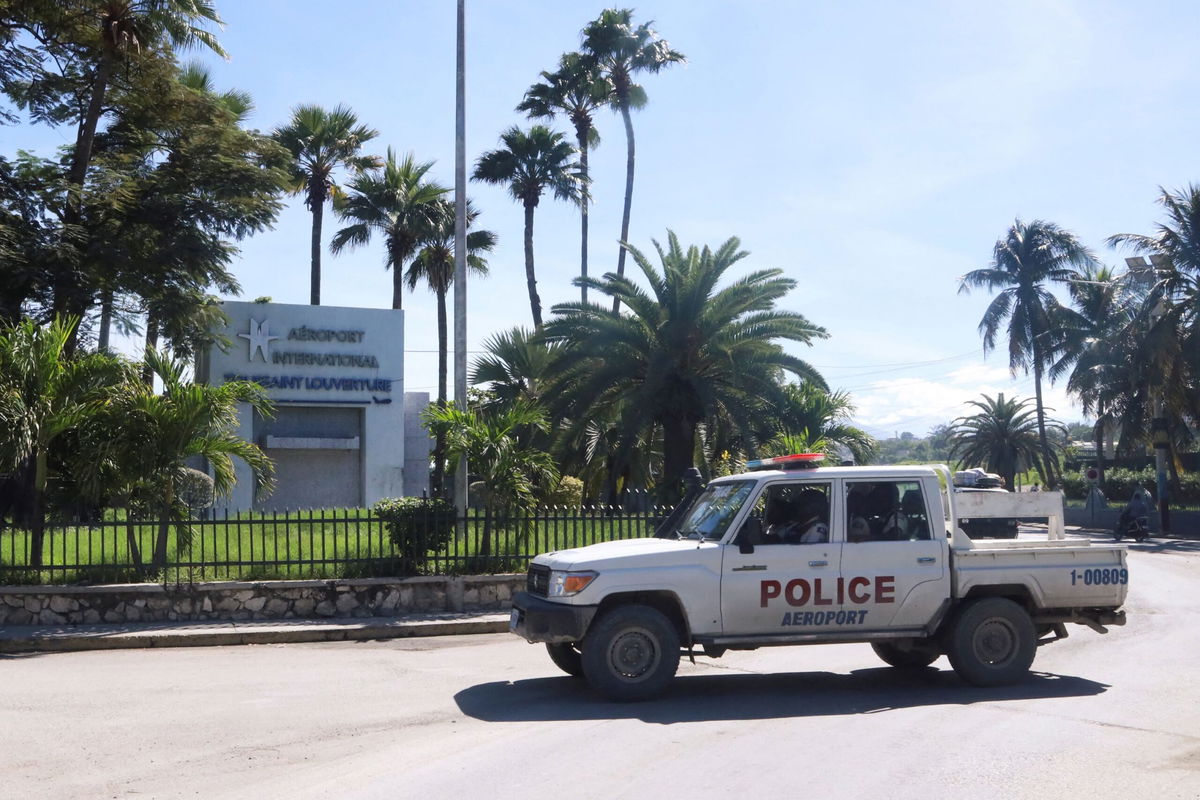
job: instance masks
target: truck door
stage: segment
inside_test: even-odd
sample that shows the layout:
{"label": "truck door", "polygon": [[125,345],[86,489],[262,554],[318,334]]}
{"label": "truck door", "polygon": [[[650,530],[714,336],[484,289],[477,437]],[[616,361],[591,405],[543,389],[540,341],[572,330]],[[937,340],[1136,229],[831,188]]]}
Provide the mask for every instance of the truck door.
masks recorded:
{"label": "truck door", "polygon": [[[830,540],[833,485],[830,481],[789,480],[772,482],[762,487],[740,532],[723,546],[721,590],[722,628],[724,635],[789,634],[839,629],[834,602],[842,543]],[[741,553],[741,538],[754,547],[752,553]]]}
{"label": "truck door", "polygon": [[844,482],[842,515],[845,526],[841,566],[841,576],[846,597],[852,606],[866,612],[861,626],[863,630],[924,626],[935,614],[949,593],[948,543],[944,535],[933,535],[942,528],[935,483],[912,479],[874,479]]}

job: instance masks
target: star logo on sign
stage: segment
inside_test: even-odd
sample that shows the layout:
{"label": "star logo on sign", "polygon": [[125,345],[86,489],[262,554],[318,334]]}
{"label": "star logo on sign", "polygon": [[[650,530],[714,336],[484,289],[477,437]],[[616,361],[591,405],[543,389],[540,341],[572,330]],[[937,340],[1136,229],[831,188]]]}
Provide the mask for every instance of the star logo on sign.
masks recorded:
{"label": "star logo on sign", "polygon": [[248,333],[237,334],[239,338],[247,339],[249,343],[249,360],[252,361],[256,352],[261,356],[263,361],[267,362],[267,353],[270,342],[280,338],[269,333],[269,324],[267,320],[259,321],[250,318]]}

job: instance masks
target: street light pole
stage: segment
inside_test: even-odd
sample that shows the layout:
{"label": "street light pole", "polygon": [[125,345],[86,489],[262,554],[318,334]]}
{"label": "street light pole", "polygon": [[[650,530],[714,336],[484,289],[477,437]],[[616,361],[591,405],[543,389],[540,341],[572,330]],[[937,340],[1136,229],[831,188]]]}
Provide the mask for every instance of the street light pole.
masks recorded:
{"label": "street light pole", "polygon": [[[1167,460],[1170,447],[1164,401],[1165,389],[1160,378],[1155,397],[1152,424],[1152,432],[1156,469],[1156,485],[1160,519],[1160,531],[1165,534],[1170,532],[1170,517],[1168,499]],[[1166,314],[1167,306],[1165,299],[1159,299],[1151,313],[1151,326],[1157,326]]]}
{"label": "street light pole", "polygon": [[[466,331],[467,287],[466,264],[466,193],[465,138],[465,0],[457,0],[456,111],[455,213],[454,331],[455,352],[454,363],[454,394],[457,407],[465,412],[467,406],[467,335]],[[464,526],[468,497],[468,465],[465,457],[460,457],[455,475],[454,494],[457,515]]]}

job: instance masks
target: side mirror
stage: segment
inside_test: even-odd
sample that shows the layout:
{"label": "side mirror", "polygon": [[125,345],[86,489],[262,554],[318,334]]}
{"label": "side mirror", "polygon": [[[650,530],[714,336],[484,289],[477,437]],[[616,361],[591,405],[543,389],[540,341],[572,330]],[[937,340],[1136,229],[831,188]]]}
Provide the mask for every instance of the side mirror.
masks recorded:
{"label": "side mirror", "polygon": [[751,516],[744,522],[737,535],[736,540],[741,554],[751,554],[755,552],[755,543],[761,543],[763,534],[762,524],[759,518]]}

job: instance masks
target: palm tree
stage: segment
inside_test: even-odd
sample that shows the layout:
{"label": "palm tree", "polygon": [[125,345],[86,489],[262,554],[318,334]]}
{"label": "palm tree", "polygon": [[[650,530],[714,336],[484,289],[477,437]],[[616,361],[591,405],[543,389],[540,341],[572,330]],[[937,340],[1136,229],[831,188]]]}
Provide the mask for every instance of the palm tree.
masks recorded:
{"label": "palm tree", "polygon": [[547,343],[534,331],[518,326],[495,334],[483,343],[485,353],[475,361],[468,381],[473,385],[488,384],[488,388],[499,408],[510,408],[520,402],[543,403],[544,393],[554,377],[556,363],[565,350],[562,344]]}
{"label": "palm tree", "polygon": [[[554,486],[559,476],[549,453],[521,445],[518,433],[528,427],[545,430],[547,426],[545,410],[539,406],[520,402],[509,409],[486,411],[477,408],[461,409],[453,406],[431,407],[424,414],[427,425],[436,432],[442,431],[446,438],[448,451],[452,460],[466,459],[471,474],[477,476],[483,485],[482,497],[487,504],[498,509],[530,509],[536,501],[538,487]],[[479,555],[491,555],[491,515],[487,515]]]}
{"label": "palm tree", "polygon": [[[633,9],[606,9],[599,17],[584,28],[582,46],[584,53],[592,58],[600,71],[611,82],[613,89],[611,104],[622,116],[627,142],[626,184],[619,242],[628,242],[635,163],[635,142],[630,111],[644,107],[647,101],[645,90],[633,80],[638,73],[655,73],[672,64],[686,62],[685,56],[671,48],[651,27],[653,21],[633,26]],[[621,247],[618,254],[617,277],[624,276],[625,248]]]}
{"label": "palm tree", "polygon": [[[955,419],[951,424],[951,455],[960,466],[979,465],[1000,475],[1009,487],[1014,486],[1016,473],[1031,467],[1036,469],[1044,482],[1049,483],[1053,458],[1046,458],[1046,450],[1039,441],[1043,435],[1035,410],[1028,409],[1029,400],[1006,399],[1001,392],[994,398],[984,394],[981,400],[968,401],[970,405],[979,409],[977,413]],[[1066,430],[1058,423],[1051,423],[1057,427]]]}
{"label": "palm tree", "polygon": [[1200,185],[1190,185],[1183,190],[1173,193],[1161,188],[1158,201],[1167,212],[1167,221],[1159,224],[1154,235],[1123,234],[1110,237],[1108,244],[1127,246],[1141,253],[1149,254],[1155,267],[1154,282],[1147,296],[1145,313],[1150,314],[1156,307],[1163,313],[1158,324],[1173,329],[1185,360],[1185,366],[1190,375],[1190,381],[1185,380],[1183,385],[1195,386],[1200,375]]}
{"label": "palm tree", "polygon": [[425,178],[435,162],[417,162],[411,152],[399,163],[389,147],[382,171],[363,172],[352,180],[349,193],[335,203],[335,210],[340,220],[353,223],[337,231],[331,243],[330,251],[337,255],[347,246],[351,248],[368,244],[376,232],[385,240],[385,268],[393,271],[392,309],[401,309],[405,277],[405,266],[434,232],[444,211],[441,201],[449,189]]}
{"label": "palm tree", "polygon": [[861,429],[850,424],[849,419],[856,409],[845,391],[832,392],[811,383],[787,383],[782,388],[784,403],[778,410],[774,419],[778,432],[763,449],[768,455],[781,455],[800,452],[820,452],[834,457],[844,449],[850,453],[858,464],[870,464],[878,454],[878,446],[874,438]]}
{"label": "palm tree", "polygon": [[0,332],[0,471],[12,474],[28,490],[29,522],[31,532],[30,565],[36,568],[41,566],[46,507],[46,493],[51,474],[51,451],[62,438],[88,424],[99,415],[124,381],[126,373],[119,361],[108,355],[96,353],[67,357],[67,349],[78,321],[58,319],[44,327],[26,319]]}
{"label": "palm tree", "polygon": [[[542,71],[542,81],[531,86],[517,110],[527,113],[531,118],[551,118],[560,113],[569,119],[576,132],[577,147],[580,154],[580,175],[584,187],[580,197],[581,221],[581,240],[580,273],[585,279],[588,275],[588,232],[589,178],[588,151],[599,144],[600,138],[593,121],[593,112],[611,102],[613,91],[612,84],[597,68],[594,60],[577,53],[566,53],[561,56],[558,69],[554,73]],[[581,302],[587,304],[587,286],[581,287]]]}
{"label": "palm tree", "polygon": [[1081,400],[1083,413],[1095,416],[1093,434],[1101,485],[1104,480],[1104,431],[1113,424],[1111,390],[1118,381],[1115,353],[1132,318],[1131,313],[1133,306],[1110,267],[1086,267],[1080,278],[1068,285],[1074,309],[1063,308],[1057,319],[1053,321],[1047,354],[1051,360],[1047,373],[1052,382],[1070,371],[1067,389]]}
{"label": "palm tree", "polygon": [[310,251],[311,271],[310,304],[320,305],[322,221],[325,202],[340,197],[341,191],[333,175],[339,169],[358,173],[379,166],[378,158],[359,154],[363,145],[377,136],[378,132],[358,123],[357,116],[347,107],[340,105],[330,112],[316,105],[300,105],[293,109],[292,117],[288,124],[275,130],[272,136],[291,153],[293,159],[289,189],[292,194],[303,194],[305,203],[313,217]]}
{"label": "palm tree", "polygon": [[980,287],[999,292],[986,309],[979,326],[985,353],[995,348],[996,339],[1002,325],[1007,321],[1009,367],[1014,373],[1019,368],[1034,372],[1036,411],[1044,461],[1051,471],[1046,482],[1052,487],[1056,481],[1050,447],[1047,441],[1041,379],[1049,362],[1046,335],[1051,329],[1051,320],[1060,313],[1061,305],[1046,286],[1047,281],[1066,283],[1080,278],[1076,268],[1086,268],[1096,263],[1094,255],[1072,234],[1051,223],[1037,220],[1027,224],[1018,219],[1003,237],[996,242],[991,263],[987,268],[971,271],[961,278],[959,293]]}
{"label": "palm tree", "polygon": [[[447,373],[448,331],[446,298],[454,279],[455,265],[455,203],[442,199],[437,201],[440,209],[436,214],[434,222],[426,237],[426,243],[409,265],[406,277],[409,288],[414,290],[420,282],[425,282],[437,297],[438,331],[438,406],[445,405],[447,398]],[[467,251],[466,262],[468,269],[479,275],[487,275],[488,265],[483,255],[494,250],[497,238],[493,232],[486,230],[468,231],[466,241]],[[435,496],[442,495],[445,439],[438,437],[434,455],[435,462],[433,480]],[[468,200],[466,211],[466,222],[468,229],[479,214]]]}
{"label": "palm tree", "polygon": [[568,416],[579,421],[608,417],[620,410],[622,429],[628,437],[657,424],[663,431],[664,465],[660,487],[666,500],[678,495],[678,483],[695,454],[697,426],[722,413],[731,425],[748,436],[764,403],[780,398],[779,376],[785,371],[824,387],[824,380],[809,364],[784,352],[777,340],[809,343],[828,334],[799,314],[777,309],[774,303],[797,286],[778,269],[757,270],[720,289],[718,284],[726,272],[747,255],[732,237],[715,250],[693,246],[684,251],[674,233],[668,232],[668,248],[654,243],[663,269],[659,272],[639,250],[626,244],[650,287],[649,294],[625,278],[609,273],[601,280],[585,279],[590,287],[626,305],[631,313],[623,314],[592,304],[569,303],[553,307],[558,317],[545,325],[544,334],[548,342],[560,342],[568,348],[561,375],[549,392],[572,404]]}
{"label": "palm tree", "polygon": [[583,193],[577,163],[571,160],[575,150],[565,139],[563,134],[535,124],[527,133],[514,126],[500,136],[503,147],[484,153],[477,162],[471,179],[492,184],[507,184],[511,197],[522,204],[524,209],[524,248],[527,285],[534,326],[539,329],[542,325],[541,304],[536,285],[533,245],[533,230],[534,212],[544,192],[550,191],[556,199],[579,202]]}
{"label": "palm tree", "polygon": [[160,522],[154,553],[154,565],[160,569],[166,567],[169,522],[186,518],[188,511],[180,496],[186,477],[186,460],[197,457],[204,458],[212,471],[214,492],[226,495],[236,482],[233,458],[238,458],[250,466],[259,489],[269,489],[274,466],[258,446],[237,436],[240,404],[249,404],[256,412],[270,416],[271,404],[263,389],[253,382],[233,381],[215,386],[184,381],[185,365],[156,350],[148,350],[143,358],[162,384],[161,394],[142,381],[134,381],[111,402],[111,418],[114,434],[110,439],[108,455],[128,481],[130,498],[157,516]]}

